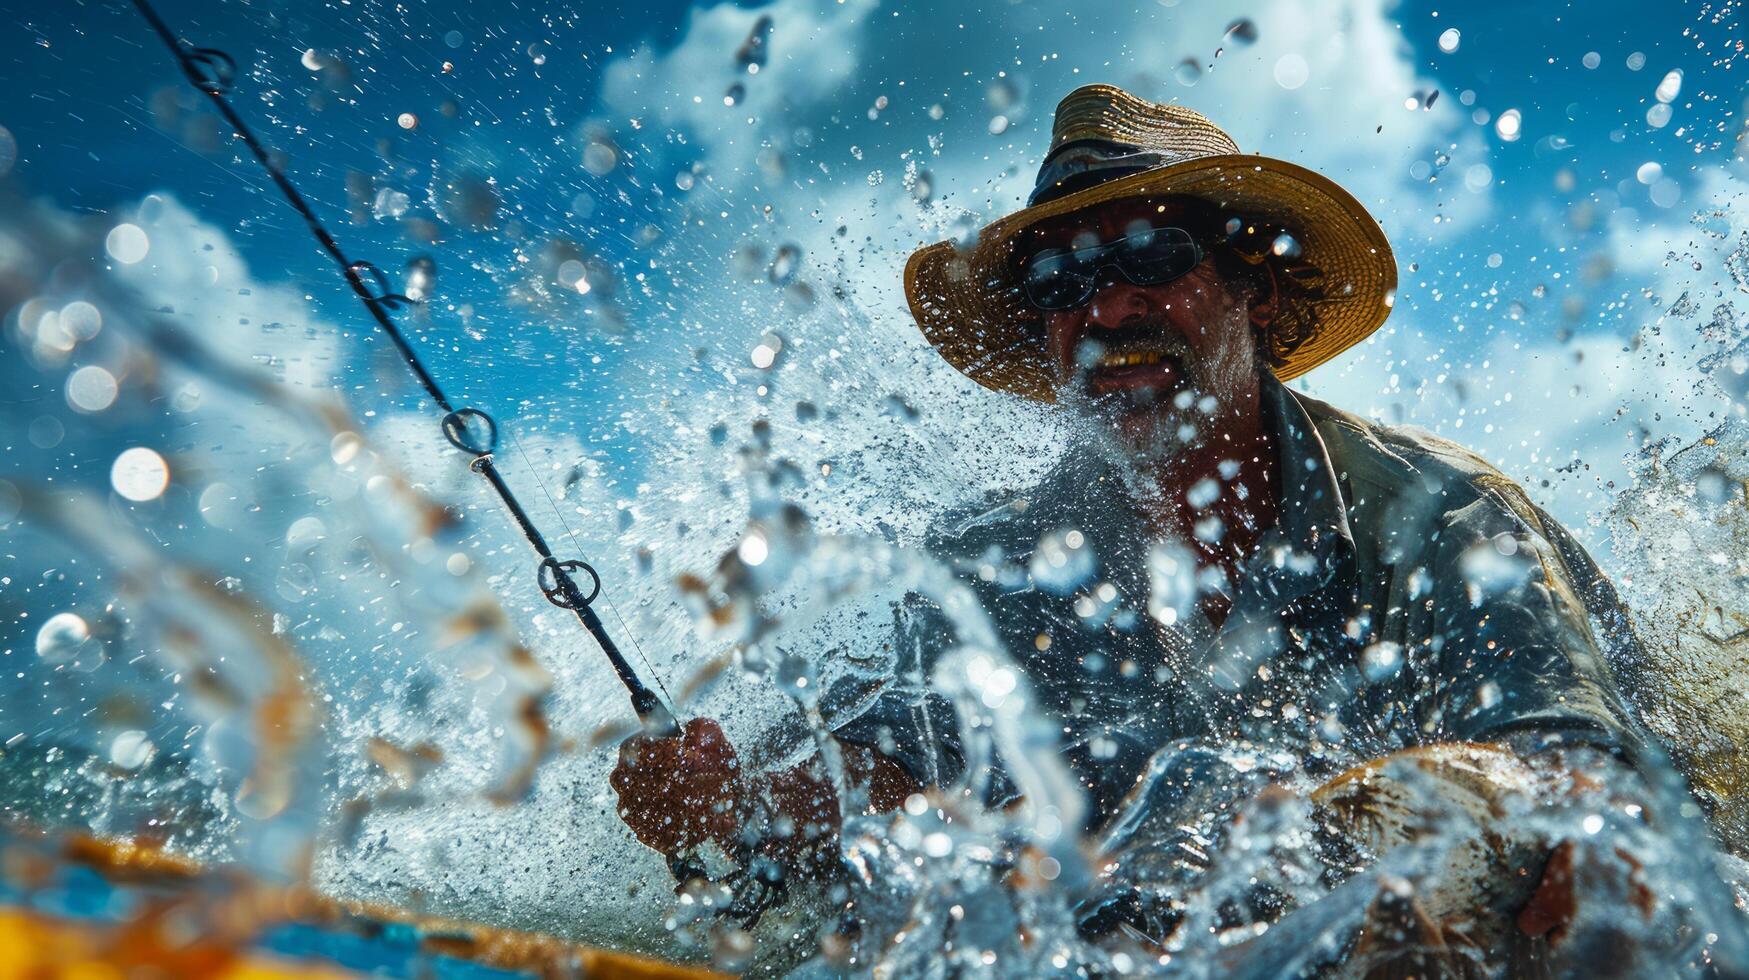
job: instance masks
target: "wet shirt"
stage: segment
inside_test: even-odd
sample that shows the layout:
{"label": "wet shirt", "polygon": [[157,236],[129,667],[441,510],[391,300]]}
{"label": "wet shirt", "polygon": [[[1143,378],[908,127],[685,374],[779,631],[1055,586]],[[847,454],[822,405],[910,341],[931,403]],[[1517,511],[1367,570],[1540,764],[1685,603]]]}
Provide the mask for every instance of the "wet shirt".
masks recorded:
{"label": "wet shirt", "polygon": [[[1090,824],[1113,812],[1158,751],[1191,739],[1293,752],[1313,774],[1413,746],[1456,741],[1572,739],[1619,749],[1633,740],[1630,717],[1608,674],[1609,649],[1634,642],[1613,590],[1578,544],[1504,476],[1466,449],[1418,430],[1380,426],[1295,393],[1265,374],[1263,406],[1279,447],[1280,516],[1229,586],[1230,612],[1217,629],[1200,612],[1187,550],[1148,537],[1117,472],[1093,452],[1071,453],[1041,485],[949,518],[930,548],[959,571],[981,600],[1041,712],[1058,731],[1062,756],[1090,798]],[[955,709],[929,682],[939,658],[958,646],[953,623],[935,604],[913,595],[898,612],[893,678],[865,712],[837,730],[841,739],[880,748],[925,784],[952,786],[967,774]],[[1013,793],[996,760],[991,803]]]}

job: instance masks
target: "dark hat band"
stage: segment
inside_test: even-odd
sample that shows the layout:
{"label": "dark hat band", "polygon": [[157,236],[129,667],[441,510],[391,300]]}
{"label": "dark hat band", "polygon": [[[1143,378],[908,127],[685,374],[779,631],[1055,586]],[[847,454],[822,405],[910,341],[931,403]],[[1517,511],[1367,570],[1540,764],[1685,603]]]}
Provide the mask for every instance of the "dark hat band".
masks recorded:
{"label": "dark hat band", "polygon": [[1113,141],[1084,139],[1063,145],[1048,156],[1041,166],[1027,206],[1034,206],[1107,181],[1164,165],[1172,161],[1163,153]]}

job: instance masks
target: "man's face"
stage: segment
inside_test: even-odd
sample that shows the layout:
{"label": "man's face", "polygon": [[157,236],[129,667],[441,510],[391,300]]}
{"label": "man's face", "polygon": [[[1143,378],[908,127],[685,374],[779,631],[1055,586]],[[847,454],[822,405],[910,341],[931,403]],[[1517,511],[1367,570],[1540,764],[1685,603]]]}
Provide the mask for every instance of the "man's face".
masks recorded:
{"label": "man's face", "polygon": [[[1060,402],[1085,408],[1107,425],[1129,450],[1149,456],[1204,443],[1214,433],[1256,409],[1258,387],[1256,338],[1251,323],[1249,296],[1219,276],[1213,258],[1205,255],[1201,263],[1181,278],[1156,286],[1136,286],[1110,266],[1101,271],[1089,301],[1072,309],[1044,313],[1049,355]],[[1188,218],[1176,205],[1126,200],[1059,218],[1042,229],[1032,248],[1077,247],[1112,241],[1148,226],[1179,225]]]}

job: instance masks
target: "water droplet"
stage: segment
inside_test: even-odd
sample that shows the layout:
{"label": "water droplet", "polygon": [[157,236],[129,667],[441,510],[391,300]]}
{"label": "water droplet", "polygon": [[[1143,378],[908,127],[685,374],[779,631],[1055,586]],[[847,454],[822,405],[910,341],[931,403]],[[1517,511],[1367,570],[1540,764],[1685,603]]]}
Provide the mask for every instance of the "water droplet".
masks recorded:
{"label": "water droplet", "polygon": [[1250,19],[1241,17],[1230,22],[1223,34],[1224,38],[1234,43],[1242,45],[1249,45],[1255,43],[1259,35],[1255,22]]}
{"label": "water droplet", "polygon": [[1367,646],[1363,651],[1361,657],[1361,669],[1368,682],[1377,683],[1387,680],[1396,675],[1401,668],[1404,660],[1401,645],[1388,641],[1381,641]]}
{"label": "water droplet", "polygon": [[289,553],[296,554],[306,553],[312,550],[327,537],[327,528],[323,521],[313,516],[305,516],[293,522],[288,529],[286,535],[286,546]]}
{"label": "water droplet", "polygon": [[1151,548],[1148,555],[1148,569],[1150,585],[1148,613],[1163,625],[1171,626],[1186,618],[1196,602],[1199,592],[1196,579],[1196,564],[1194,556],[1186,547],[1176,544],[1159,544]]}
{"label": "water droplet", "polygon": [[160,496],[168,486],[169,470],[167,463],[157,452],[145,447],[134,447],[123,451],[114,461],[111,471],[111,483],[116,492],[125,498],[137,502],[150,501]]}
{"label": "water droplet", "polygon": [[0,177],[4,177],[12,169],[18,158],[18,148],[15,136],[5,126],[0,126]]}
{"label": "water droplet", "polygon": [[1028,571],[1038,588],[1057,595],[1069,595],[1093,576],[1096,570],[1097,562],[1082,533],[1072,528],[1048,533],[1041,538],[1028,563]]}
{"label": "water droplet", "polygon": [[70,406],[79,411],[89,413],[101,412],[110,407],[117,398],[119,387],[115,377],[105,368],[94,365],[86,365],[75,370],[69,375],[66,386],[66,398]]}
{"label": "water droplet", "polygon": [[1186,86],[1194,86],[1200,80],[1201,68],[1199,61],[1194,58],[1187,58],[1178,63],[1173,72],[1175,80],[1180,84]]}
{"label": "water droplet", "polygon": [[289,602],[301,601],[316,591],[317,581],[314,570],[308,565],[298,562],[291,562],[282,567],[275,581],[275,588],[280,597]]}
{"label": "water droplet", "polygon": [[135,264],[142,260],[149,251],[149,239],[145,231],[138,226],[130,223],[117,224],[108,234],[105,243],[108,254],[117,261],[125,265]]}
{"label": "water droplet", "polygon": [[60,310],[59,327],[71,334],[76,341],[88,341],[97,336],[102,326],[102,317],[97,307],[88,302],[80,300],[68,304]]}
{"label": "water droplet", "polygon": [[618,164],[618,152],[614,145],[604,137],[590,139],[583,152],[582,164],[588,172],[596,176],[604,176],[612,171]]}
{"label": "water droplet", "polygon": [[801,245],[786,241],[783,245],[778,245],[777,252],[771,256],[771,263],[766,270],[766,279],[777,285],[789,285],[801,269]]}
{"label": "water droplet", "polygon": [[85,645],[91,638],[89,627],[83,618],[73,612],[63,612],[50,617],[38,631],[35,647],[37,655],[46,662],[56,664],[70,663],[79,656]]}
{"label": "water droplet", "polygon": [[762,370],[768,369],[773,366],[784,346],[781,337],[773,333],[769,333],[764,335],[752,351],[750,357],[753,366]]}
{"label": "water droplet", "polygon": [[1461,32],[1455,28],[1450,28],[1441,33],[1438,39],[1438,45],[1441,51],[1452,54],[1458,50],[1461,40]]}
{"label": "water droplet", "polygon": [[990,82],[986,89],[986,100],[989,107],[994,113],[1007,113],[1020,103],[1021,94],[1014,80],[1004,75]]}
{"label": "water droplet", "polygon": [[1340,721],[1335,714],[1328,714],[1321,719],[1318,728],[1318,735],[1323,741],[1334,744],[1340,742],[1345,734],[1345,727]]}
{"label": "water droplet", "polygon": [[807,657],[791,653],[783,656],[777,666],[775,679],[780,689],[789,695],[810,702],[818,695],[818,684],[813,662]]}
{"label": "water droplet", "polygon": [[919,171],[910,182],[910,191],[913,199],[921,203],[929,201],[933,193],[933,184],[932,179],[928,171]]}
{"label": "water droplet", "polygon": [[1496,133],[1501,140],[1511,142],[1518,140],[1522,134],[1522,116],[1520,110],[1510,109],[1502,113],[1495,122]]}
{"label": "water droplet", "polygon": [[143,730],[127,730],[117,735],[112,742],[110,750],[111,761],[118,767],[128,770],[138,769],[149,761],[155,753],[155,747]]}
{"label": "water droplet", "polygon": [[756,567],[764,563],[769,556],[769,543],[762,532],[754,530],[745,537],[737,548],[737,555],[745,565]]}
{"label": "water droplet", "polygon": [[1733,496],[1732,481],[1727,472],[1715,464],[1700,471],[1696,476],[1695,489],[1698,496],[1702,499],[1714,504],[1723,503]]}
{"label": "water droplet", "polygon": [[1654,93],[1657,100],[1662,103],[1672,103],[1680,93],[1684,73],[1679,69],[1674,69],[1667,73],[1656,88]]}
{"label": "water droplet", "polygon": [[1297,53],[1289,53],[1279,58],[1274,65],[1273,76],[1278,85],[1287,90],[1296,90],[1305,84],[1309,77],[1309,67],[1304,57]]}

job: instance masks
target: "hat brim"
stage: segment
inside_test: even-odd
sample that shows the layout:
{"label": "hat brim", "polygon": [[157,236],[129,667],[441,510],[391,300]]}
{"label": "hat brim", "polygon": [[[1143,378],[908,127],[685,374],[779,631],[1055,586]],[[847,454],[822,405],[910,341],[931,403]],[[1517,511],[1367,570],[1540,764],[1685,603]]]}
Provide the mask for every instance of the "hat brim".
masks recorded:
{"label": "hat brim", "polygon": [[1047,357],[1041,315],[1027,304],[1012,276],[1012,248],[1020,234],[1040,221],[1117,199],[1177,195],[1202,199],[1222,208],[1292,227],[1301,248],[1300,260],[1324,272],[1323,297],[1296,301],[1310,304],[1314,328],[1310,336],[1274,370],[1280,380],[1290,380],[1325,362],[1372,334],[1389,316],[1397,284],[1396,261],[1383,231],[1358,200],[1326,177],[1289,162],[1259,156],[1235,154],[1197,158],[1114,179],[1011,214],[985,227],[969,250],[947,240],[920,249],[908,260],[904,281],[909,306],[926,339],[956,368],[985,387],[1047,402],[1054,401],[1056,386]]}

